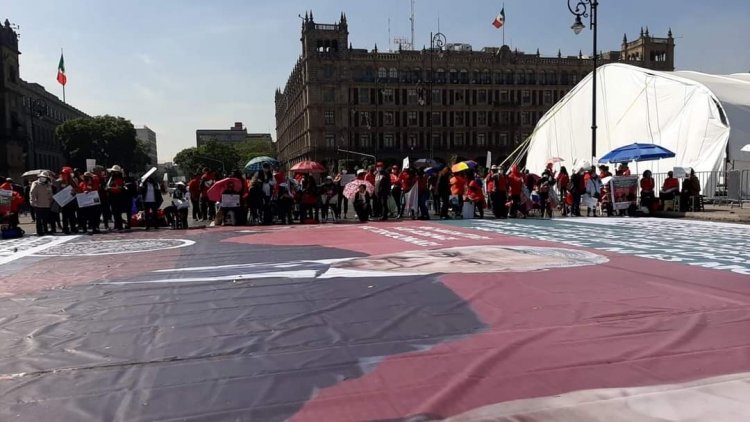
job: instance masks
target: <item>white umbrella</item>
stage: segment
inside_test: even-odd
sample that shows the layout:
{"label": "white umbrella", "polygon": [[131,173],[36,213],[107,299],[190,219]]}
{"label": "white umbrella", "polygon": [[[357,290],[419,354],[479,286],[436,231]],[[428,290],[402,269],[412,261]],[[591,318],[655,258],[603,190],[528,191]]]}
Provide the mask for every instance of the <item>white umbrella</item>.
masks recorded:
{"label": "white umbrella", "polygon": [[750,152],[750,144],[746,144],[746,145],[742,147],[740,151],[745,152]]}

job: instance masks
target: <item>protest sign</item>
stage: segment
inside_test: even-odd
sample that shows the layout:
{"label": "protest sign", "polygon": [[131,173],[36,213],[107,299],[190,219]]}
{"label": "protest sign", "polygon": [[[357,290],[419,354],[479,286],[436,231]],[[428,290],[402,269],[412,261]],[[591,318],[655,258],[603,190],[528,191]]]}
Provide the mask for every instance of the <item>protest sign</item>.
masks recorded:
{"label": "protest sign", "polygon": [[232,194],[222,194],[221,202],[221,206],[224,208],[232,208],[239,207],[240,205],[240,195]]}
{"label": "protest sign", "polygon": [[53,197],[54,201],[61,207],[64,207],[74,199],[75,199],[75,194],[73,191],[72,186],[68,186],[57,193]]}
{"label": "protest sign", "polygon": [[613,176],[610,181],[610,189],[611,201],[615,210],[627,209],[632,205],[636,205],[637,197],[638,176]]}
{"label": "protest sign", "polygon": [[93,191],[89,192],[78,193],[75,197],[77,201],[79,208],[84,208],[93,206],[100,205],[100,200],[99,195],[97,191]]}

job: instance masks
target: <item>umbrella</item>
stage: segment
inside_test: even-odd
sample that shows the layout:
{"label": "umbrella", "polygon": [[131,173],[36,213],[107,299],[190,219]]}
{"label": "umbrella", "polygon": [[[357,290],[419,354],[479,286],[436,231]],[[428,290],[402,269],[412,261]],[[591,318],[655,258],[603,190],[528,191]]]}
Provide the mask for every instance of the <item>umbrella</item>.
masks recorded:
{"label": "umbrella", "polygon": [[451,167],[451,171],[454,173],[458,173],[459,172],[468,170],[470,168],[468,164],[465,162],[459,162]]}
{"label": "umbrella", "polygon": [[302,161],[302,162],[295,164],[290,170],[295,172],[306,173],[324,173],[327,169],[319,163],[312,161]]}
{"label": "umbrella", "polygon": [[38,169],[34,170],[30,170],[22,174],[22,177],[37,177],[43,172],[48,170],[41,169]]}
{"label": "umbrella", "polygon": [[412,165],[413,167],[418,168],[433,167],[437,165],[436,161],[432,159],[422,158],[424,159],[419,159],[415,161]]}
{"label": "umbrella", "polygon": [[374,186],[369,182],[362,180],[356,179],[344,186],[343,193],[344,196],[349,199],[353,199],[358,191],[360,185],[366,185],[366,191],[371,194],[374,192]]}
{"label": "umbrella", "polygon": [[220,180],[216,182],[208,189],[207,194],[209,201],[220,201],[221,197],[224,192],[228,187],[228,183],[233,183],[233,188],[235,192],[240,192],[242,188],[242,183],[239,179],[232,177]]}
{"label": "umbrella", "polygon": [[551,163],[560,163],[566,161],[561,157],[552,157],[546,162]]}
{"label": "umbrella", "polygon": [[464,161],[464,162],[469,168],[474,169],[477,165],[477,163],[475,161],[471,160],[466,160],[468,161]]}
{"label": "umbrella", "polygon": [[675,153],[655,144],[637,143],[632,144],[617,148],[609,152],[599,159],[600,162],[607,162],[612,163],[636,161],[648,161],[674,157]]}
{"label": "umbrella", "polygon": [[263,163],[268,163],[270,167],[279,167],[279,162],[275,159],[271,157],[265,156],[260,156],[252,159],[246,164],[244,168],[246,172],[251,173],[257,172],[262,170]]}
{"label": "umbrella", "polygon": [[750,152],[750,144],[747,144],[741,148],[740,151],[745,152]]}
{"label": "umbrella", "polygon": [[424,170],[424,173],[427,175],[432,175],[440,171],[441,168],[436,166],[432,167],[429,167]]}

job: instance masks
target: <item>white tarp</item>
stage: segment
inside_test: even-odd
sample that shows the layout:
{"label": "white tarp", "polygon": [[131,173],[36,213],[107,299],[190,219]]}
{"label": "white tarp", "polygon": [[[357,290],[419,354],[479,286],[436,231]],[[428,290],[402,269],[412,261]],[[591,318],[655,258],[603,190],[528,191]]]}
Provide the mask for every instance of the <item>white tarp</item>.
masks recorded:
{"label": "white tarp", "polygon": [[[717,76],[691,72],[659,72],[623,64],[609,64],[597,68],[597,158],[615,148],[636,142],[658,144],[676,153],[676,158],[638,163],[639,171],[650,170],[663,173],[676,166],[693,168],[697,171],[720,170],[727,158],[726,152],[729,148],[729,160],[735,160],[735,168],[750,167],[750,154],[738,150],[750,141],[750,79],[743,75]],[[583,161],[591,162],[591,112],[592,82],[590,73],[541,118],[531,138],[526,167],[539,172],[551,157],[561,157],[569,167],[580,166]]]}

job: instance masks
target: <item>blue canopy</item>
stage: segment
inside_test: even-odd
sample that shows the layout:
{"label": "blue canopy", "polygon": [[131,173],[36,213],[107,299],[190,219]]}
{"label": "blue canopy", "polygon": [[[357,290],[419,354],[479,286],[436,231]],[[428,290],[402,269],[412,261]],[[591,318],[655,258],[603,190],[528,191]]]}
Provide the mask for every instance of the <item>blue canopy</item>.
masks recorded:
{"label": "blue canopy", "polygon": [[279,162],[275,159],[271,157],[265,156],[260,156],[252,159],[246,164],[244,168],[246,172],[250,173],[257,172],[262,170],[262,164],[267,163],[272,167],[279,167]]}
{"label": "blue canopy", "polygon": [[674,157],[675,153],[655,144],[645,143],[636,143],[624,146],[615,149],[606,154],[599,159],[600,162],[619,163],[625,163],[633,161],[649,161]]}

